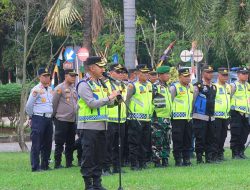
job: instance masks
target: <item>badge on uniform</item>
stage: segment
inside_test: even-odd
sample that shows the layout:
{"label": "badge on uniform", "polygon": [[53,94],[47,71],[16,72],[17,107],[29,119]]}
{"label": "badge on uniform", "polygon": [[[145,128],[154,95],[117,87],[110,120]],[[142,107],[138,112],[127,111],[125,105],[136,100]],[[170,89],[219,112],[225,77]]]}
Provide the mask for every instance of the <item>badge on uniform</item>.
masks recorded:
{"label": "badge on uniform", "polygon": [[219,90],[219,94],[224,94],[224,92],[223,88],[220,87]]}
{"label": "badge on uniform", "polygon": [[44,98],[41,98],[41,102],[44,103],[46,102],[46,98],[42,97]]}
{"label": "badge on uniform", "polygon": [[33,91],[32,96],[35,97],[36,97],[38,93],[36,92],[38,91]]}

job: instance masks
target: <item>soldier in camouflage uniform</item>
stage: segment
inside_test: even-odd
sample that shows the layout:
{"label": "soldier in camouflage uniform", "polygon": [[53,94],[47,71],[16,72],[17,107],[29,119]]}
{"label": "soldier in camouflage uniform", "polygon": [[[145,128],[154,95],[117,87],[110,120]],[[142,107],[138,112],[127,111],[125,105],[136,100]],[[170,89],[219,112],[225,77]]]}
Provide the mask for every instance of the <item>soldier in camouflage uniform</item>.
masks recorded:
{"label": "soldier in camouflage uniform", "polygon": [[152,144],[153,156],[153,160],[155,164],[155,167],[164,167],[168,166],[168,160],[170,153],[171,131],[170,118],[172,107],[171,95],[167,83],[169,79],[169,75],[170,67],[168,66],[162,66],[156,69],[159,76],[159,81],[153,84],[153,96],[154,112],[152,120]]}

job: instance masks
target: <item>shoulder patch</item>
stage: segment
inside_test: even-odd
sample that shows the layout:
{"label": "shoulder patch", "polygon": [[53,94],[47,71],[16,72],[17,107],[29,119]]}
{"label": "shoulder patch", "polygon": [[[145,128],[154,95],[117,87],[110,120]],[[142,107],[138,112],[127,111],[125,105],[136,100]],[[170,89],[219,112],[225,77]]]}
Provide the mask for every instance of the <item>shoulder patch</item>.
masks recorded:
{"label": "shoulder patch", "polygon": [[130,90],[134,88],[133,84],[129,83],[128,85],[128,89],[130,89]]}
{"label": "shoulder patch", "polygon": [[62,93],[62,89],[60,88],[57,89],[57,94],[61,94]]}
{"label": "shoulder patch", "polygon": [[32,93],[32,96],[35,97],[36,97],[38,93],[35,89]]}

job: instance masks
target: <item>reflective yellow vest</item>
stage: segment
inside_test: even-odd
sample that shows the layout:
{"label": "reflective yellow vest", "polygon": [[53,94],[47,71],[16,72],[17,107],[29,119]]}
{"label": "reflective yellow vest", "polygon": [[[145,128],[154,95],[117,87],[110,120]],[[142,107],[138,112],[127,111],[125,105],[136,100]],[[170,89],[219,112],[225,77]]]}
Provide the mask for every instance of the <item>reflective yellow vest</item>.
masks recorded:
{"label": "reflective yellow vest", "polygon": [[132,112],[133,112],[133,117],[130,112],[128,115],[128,119],[132,120],[135,118],[139,120],[145,121],[149,121],[151,120],[152,112],[153,112],[152,105],[152,85],[150,82],[146,82],[146,86],[145,84],[142,84],[138,81],[137,80],[134,84],[135,92],[130,101],[129,107]]}
{"label": "reflective yellow vest", "polygon": [[244,113],[245,113],[249,114],[250,112],[249,108],[250,98],[250,84],[246,82],[245,84],[242,84],[237,81],[235,83],[236,90],[234,94],[231,99],[231,109],[234,110]]}
{"label": "reflective yellow vest", "polygon": [[[112,107],[108,107],[108,122],[113,122],[118,123],[118,106],[114,106]],[[123,86],[119,86],[113,83],[111,84],[109,80],[106,83],[107,86],[109,91],[112,92],[114,90],[118,90],[122,91],[122,96],[125,102],[125,100],[127,92],[126,86],[122,87]],[[121,118],[120,122],[123,123],[125,123],[126,119],[127,115],[126,117],[126,107],[123,101],[121,104]]]}
{"label": "reflective yellow vest", "polygon": [[[79,108],[78,115],[78,121],[81,122],[90,122],[103,121],[107,121],[108,117],[107,112],[107,106],[103,106],[99,108],[95,108],[93,109],[89,108],[89,107],[84,100],[80,98],[78,101]],[[94,98],[97,100],[104,98],[106,98],[108,95],[108,89],[101,86],[92,81],[84,81],[87,82],[91,89],[93,93]]]}
{"label": "reflective yellow vest", "polygon": [[165,118],[170,118],[171,116],[172,108],[172,104],[171,95],[169,90],[168,87],[166,87],[160,84],[157,84],[157,93],[158,93],[164,97],[164,107],[158,108],[157,107],[156,103],[157,102],[153,101],[154,103],[154,107],[155,105],[154,109],[156,113],[157,118],[158,117]]}
{"label": "reflective yellow vest", "polygon": [[215,100],[215,110],[214,114],[215,118],[222,118],[226,119],[229,118],[230,104],[230,100],[231,88],[229,84],[221,85],[218,83],[215,84],[217,88]]}
{"label": "reflective yellow vest", "polygon": [[193,94],[193,85],[191,84],[190,83],[189,87],[182,86],[179,82],[175,84],[174,84],[176,91],[176,95],[173,101],[173,105],[172,110],[173,108],[172,114],[172,118],[175,119],[192,119],[192,115],[191,117],[192,112]]}

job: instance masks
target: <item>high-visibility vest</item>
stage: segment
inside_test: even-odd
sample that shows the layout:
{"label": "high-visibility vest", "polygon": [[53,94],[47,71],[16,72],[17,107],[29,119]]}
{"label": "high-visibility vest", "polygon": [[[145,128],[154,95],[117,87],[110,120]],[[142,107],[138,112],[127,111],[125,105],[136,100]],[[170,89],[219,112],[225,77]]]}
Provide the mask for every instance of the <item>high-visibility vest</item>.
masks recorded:
{"label": "high-visibility vest", "polygon": [[135,93],[132,97],[130,101],[129,107],[132,112],[133,115],[132,116],[130,112],[128,115],[128,119],[132,120],[136,118],[138,120],[146,121],[150,121],[151,120],[152,112],[153,112],[152,105],[152,84],[149,82],[144,83],[146,84],[142,84],[138,81],[134,82],[136,83],[133,83],[135,89]]}
{"label": "high-visibility vest", "polygon": [[222,118],[226,119],[229,118],[230,106],[230,100],[231,88],[229,84],[221,85],[218,83],[215,84],[217,88],[215,100],[215,110],[214,114],[215,118]]}
{"label": "high-visibility vest", "polygon": [[236,91],[235,92],[231,99],[231,109],[234,110],[244,113],[250,114],[250,105],[249,107],[250,99],[250,84],[246,82],[245,84],[241,84],[241,83],[237,81],[233,84],[235,84]]}
{"label": "high-visibility vest", "polygon": [[159,83],[155,83],[153,89],[156,88],[157,92],[157,93],[154,97],[153,103],[154,105],[154,109],[157,117],[165,118],[169,118],[171,117],[172,107],[172,101],[170,92],[168,87],[166,86],[164,86]]}
{"label": "high-visibility vest", "polygon": [[[99,108],[95,108],[91,109],[82,98],[79,98],[78,103],[79,107],[78,116],[78,121],[81,122],[90,122],[103,121],[107,121],[108,117],[107,112],[107,106],[102,106]],[[108,95],[108,89],[103,87],[90,80],[88,81],[82,81],[87,83],[90,87],[93,93],[94,98],[97,100],[104,98],[106,98]]]}
{"label": "high-visibility vest", "polygon": [[[106,83],[107,86],[109,91],[112,92],[114,90],[120,90],[122,96],[124,101],[125,101],[126,96],[127,92],[126,86],[123,87],[119,85],[120,86],[116,85],[113,81],[112,83],[108,80]],[[114,106],[110,107],[108,105],[108,122],[113,122],[118,123],[118,106]],[[121,102],[121,118],[120,123],[124,123],[126,120],[126,104],[125,106],[124,102]]]}
{"label": "high-visibility vest", "polygon": [[181,85],[179,82],[174,84],[176,91],[176,95],[173,101],[173,105],[172,110],[173,108],[172,114],[172,118],[175,119],[192,119],[192,115],[191,117],[192,111],[193,93],[193,85],[191,84],[190,83],[188,87]]}

